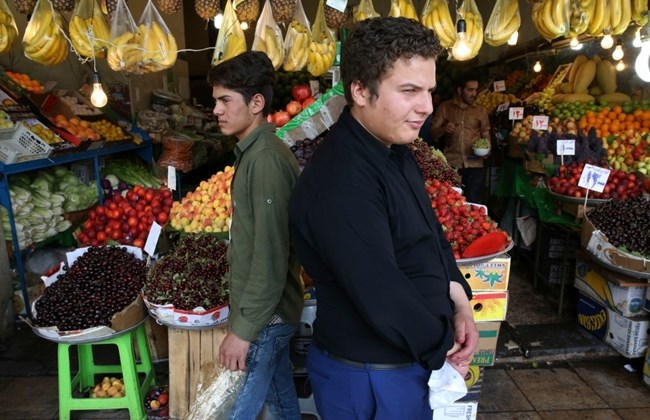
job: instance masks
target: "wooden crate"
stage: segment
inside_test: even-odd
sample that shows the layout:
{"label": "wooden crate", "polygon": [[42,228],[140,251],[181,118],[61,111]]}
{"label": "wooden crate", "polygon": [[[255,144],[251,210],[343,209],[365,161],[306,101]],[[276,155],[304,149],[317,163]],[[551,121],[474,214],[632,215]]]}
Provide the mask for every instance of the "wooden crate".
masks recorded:
{"label": "wooden crate", "polygon": [[201,369],[208,363],[218,363],[218,354],[220,346],[227,333],[227,326],[201,330],[192,330],[173,328],[168,328],[169,355],[169,405],[171,418],[184,418],[189,411],[190,406],[196,397],[196,388],[200,377]]}

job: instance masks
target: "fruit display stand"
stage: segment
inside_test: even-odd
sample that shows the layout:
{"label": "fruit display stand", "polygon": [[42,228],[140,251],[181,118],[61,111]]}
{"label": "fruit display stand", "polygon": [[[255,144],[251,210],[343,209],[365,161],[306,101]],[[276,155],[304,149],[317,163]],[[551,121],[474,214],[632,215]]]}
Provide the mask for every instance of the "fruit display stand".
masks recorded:
{"label": "fruit display stand", "polygon": [[135,154],[146,162],[152,162],[152,145],[150,141],[146,141],[140,144],[126,143],[109,148],[102,148],[82,151],[72,154],[66,154],[45,159],[40,159],[14,163],[8,163],[0,162],[0,205],[4,206],[8,211],[13,243],[13,253],[15,258],[16,270],[18,274],[27,316],[31,316],[30,304],[22,256],[22,251],[18,245],[18,239],[9,189],[9,176],[41,169],[83,161],[91,161],[95,174],[98,191],[101,192],[100,159],[103,157],[126,152]]}

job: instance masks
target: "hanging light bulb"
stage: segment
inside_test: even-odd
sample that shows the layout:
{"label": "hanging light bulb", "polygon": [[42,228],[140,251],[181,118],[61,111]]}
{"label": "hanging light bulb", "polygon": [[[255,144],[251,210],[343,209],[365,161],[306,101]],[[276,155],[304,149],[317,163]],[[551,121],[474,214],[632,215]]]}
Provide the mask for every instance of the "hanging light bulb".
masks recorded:
{"label": "hanging light bulb", "polygon": [[645,82],[650,82],[650,69],[649,65],[650,59],[650,27],[647,23],[641,30],[640,36],[641,46],[641,50],[637,57],[635,61],[635,70],[640,79],[641,79]]}
{"label": "hanging light bulb", "polygon": [[617,41],[617,45],[612,54],[612,59],[616,61],[618,61],[622,59],[624,55],[624,52],[622,48],[622,42],[620,39]]}
{"label": "hanging light bulb", "polygon": [[603,49],[607,49],[611,48],[614,44],[614,40],[610,33],[606,29],[605,34],[605,35],[602,39],[600,44]]}
{"label": "hanging light bulb", "polygon": [[223,22],[224,16],[220,9],[219,12],[214,18],[214,25],[216,29],[220,29]]}
{"label": "hanging light bulb", "polygon": [[104,107],[107,104],[108,100],[106,93],[103,90],[100,78],[98,72],[94,72],[92,76],[92,81],[93,89],[90,98],[91,104],[98,108]]}
{"label": "hanging light bulb", "polygon": [[517,44],[518,38],[518,31],[515,31],[510,37],[507,42],[507,44],[513,46]]}
{"label": "hanging light bulb", "polygon": [[641,39],[640,35],[641,29],[640,27],[635,33],[635,37],[634,37],[632,45],[636,48],[642,47],[641,46]]}
{"label": "hanging light bulb", "polygon": [[242,30],[246,30],[250,27],[249,26],[248,22],[241,22],[241,26]]}
{"label": "hanging light bulb", "polygon": [[573,37],[570,42],[570,47],[575,50],[581,48],[579,47],[581,44],[577,37]]}
{"label": "hanging light bulb", "polygon": [[462,18],[457,21],[457,33],[456,40],[452,48],[452,54],[455,59],[459,61],[464,61],[468,59],[471,53],[471,48],[466,38],[466,21]]}
{"label": "hanging light bulb", "polygon": [[625,63],[622,61],[618,61],[615,67],[616,70],[620,72],[621,71],[623,71],[626,67]]}
{"label": "hanging light bulb", "polygon": [[533,67],[533,70],[536,72],[540,72],[542,69],[541,61],[537,60]]}

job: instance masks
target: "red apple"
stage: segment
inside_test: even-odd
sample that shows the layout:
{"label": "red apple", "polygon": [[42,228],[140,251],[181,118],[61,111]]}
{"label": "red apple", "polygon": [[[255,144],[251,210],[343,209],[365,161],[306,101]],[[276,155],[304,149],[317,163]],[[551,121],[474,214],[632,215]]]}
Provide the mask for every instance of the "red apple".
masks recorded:
{"label": "red apple", "polygon": [[302,101],[302,109],[304,109],[306,108],[314,102],[316,101],[316,98],[312,96],[309,97]]}
{"label": "red apple", "polygon": [[290,101],[285,107],[287,112],[290,116],[294,116],[301,112],[303,108],[300,102],[293,100],[295,101]]}
{"label": "red apple", "polygon": [[311,89],[309,85],[307,84],[297,84],[299,85],[295,85],[292,89],[292,95],[294,99],[300,102],[304,101],[306,99],[312,95]]}
{"label": "red apple", "polygon": [[285,111],[277,111],[273,116],[273,121],[276,126],[277,127],[281,127],[287,123],[291,118],[291,116]]}

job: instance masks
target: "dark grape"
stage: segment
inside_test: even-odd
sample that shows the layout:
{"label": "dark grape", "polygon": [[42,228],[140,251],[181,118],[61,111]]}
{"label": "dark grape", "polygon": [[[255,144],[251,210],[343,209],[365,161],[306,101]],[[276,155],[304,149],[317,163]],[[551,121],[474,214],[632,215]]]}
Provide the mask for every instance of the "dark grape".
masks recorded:
{"label": "dark grape", "polygon": [[438,180],[442,182],[447,182],[453,186],[460,187],[461,183],[461,178],[457,171],[449,165],[441,152],[430,146],[420,138],[408,145],[418,165],[424,176],[425,180]]}

